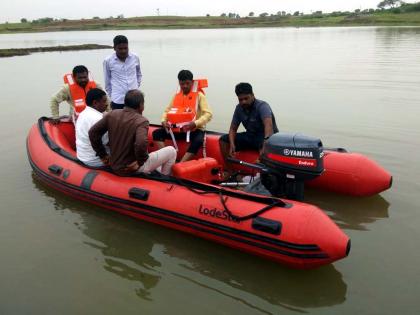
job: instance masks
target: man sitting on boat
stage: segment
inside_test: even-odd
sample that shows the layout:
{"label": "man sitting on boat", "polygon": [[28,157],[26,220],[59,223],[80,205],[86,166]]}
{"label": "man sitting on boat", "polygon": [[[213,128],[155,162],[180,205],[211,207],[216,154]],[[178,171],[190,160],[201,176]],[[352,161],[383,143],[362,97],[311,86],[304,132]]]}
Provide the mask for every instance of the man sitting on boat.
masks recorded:
{"label": "man sitting on boat", "polygon": [[[87,107],[79,115],[75,125],[76,137],[76,144],[77,158],[85,164],[91,167],[100,167],[105,165],[93,149],[89,137],[89,131],[94,124],[103,118],[103,113],[106,109],[108,104],[106,93],[102,90],[97,88],[93,88],[86,94],[86,101]],[[108,144],[108,136],[106,133],[102,138],[102,143]]]}
{"label": "man sitting on boat", "polygon": [[86,107],[85,98],[88,91],[94,88],[98,88],[102,89],[99,84],[98,84],[90,77],[88,69],[82,65],[74,66],[72,73],[64,75],[64,85],[51,99],[50,103],[52,119],[49,121],[53,124],[59,123],[59,104],[65,100],[70,106],[70,115],[73,119],[75,121],[79,113],[83,111]]}
{"label": "man sitting on boat", "polygon": [[[223,135],[220,139],[220,147],[224,158],[233,157],[236,151],[251,150],[257,150],[261,152],[264,142],[274,133],[278,133],[274,115],[268,103],[255,98],[252,87],[249,83],[238,83],[235,88],[235,92],[238,98],[239,103],[235,109],[228,134]],[[245,132],[238,133],[237,130],[241,123],[245,127]]]}
{"label": "man sitting on boat", "polygon": [[203,88],[207,87],[207,80],[193,80],[193,75],[191,71],[187,70],[181,70],[178,75],[179,84],[180,88],[169,104],[166,108],[162,116],[161,121],[163,128],[158,129],[153,132],[153,139],[158,148],[163,148],[165,139],[172,139],[176,147],[176,139],[186,139],[190,144],[186,152],[182,158],[181,162],[187,161],[192,159],[203,145],[205,134],[205,130],[206,124],[212,119],[212,112],[208,105],[206,97],[204,93]]}
{"label": "man sitting on boat", "polygon": [[[176,159],[176,150],[171,146],[166,147],[149,154],[147,150],[148,144],[148,137],[149,121],[142,114],[144,110],[144,94],[138,90],[131,90],[126,93],[124,101],[124,108],[114,110],[107,114],[90,129],[89,136],[94,151],[105,164],[109,159],[109,164],[115,173],[121,176],[126,176],[140,172],[149,173],[161,167],[161,173],[167,175],[171,174],[171,169]],[[109,157],[102,141],[102,136],[108,131],[110,152]]]}

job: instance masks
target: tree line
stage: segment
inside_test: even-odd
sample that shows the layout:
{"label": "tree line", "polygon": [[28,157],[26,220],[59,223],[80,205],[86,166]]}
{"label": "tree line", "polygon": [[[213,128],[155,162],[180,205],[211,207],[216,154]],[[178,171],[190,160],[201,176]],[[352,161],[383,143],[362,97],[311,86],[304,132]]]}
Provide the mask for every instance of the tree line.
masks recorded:
{"label": "tree line", "polygon": [[[393,13],[417,12],[420,11],[420,1],[412,4],[406,3],[401,0],[384,0],[379,2],[376,9],[373,8],[361,10],[362,9],[357,9],[353,11],[335,11],[331,13],[324,13],[321,11],[316,11],[306,15],[307,16],[317,17],[328,16],[345,16],[355,14],[372,14],[376,12],[380,12],[389,11]],[[283,11],[279,11],[275,14],[270,14],[266,12],[260,13],[258,16],[262,18],[268,17],[301,16],[306,14],[299,11],[295,11],[294,13]],[[234,18],[240,18],[240,15],[236,13],[223,13],[219,16],[223,17]],[[248,17],[257,17],[256,12],[249,12]],[[207,16],[211,16],[208,13]]]}
{"label": "tree line", "polygon": [[[22,23],[42,24],[48,24],[54,22],[67,22],[68,20],[69,19],[61,18],[60,19],[48,17],[44,17],[44,18],[35,19],[31,21],[25,18],[21,18],[20,21]],[[122,14],[115,16],[115,19],[124,19],[124,15]],[[90,19],[96,20],[100,20],[101,19],[99,16],[95,16]],[[114,19],[113,15],[109,17],[105,19]],[[83,17],[81,20],[85,20]]]}

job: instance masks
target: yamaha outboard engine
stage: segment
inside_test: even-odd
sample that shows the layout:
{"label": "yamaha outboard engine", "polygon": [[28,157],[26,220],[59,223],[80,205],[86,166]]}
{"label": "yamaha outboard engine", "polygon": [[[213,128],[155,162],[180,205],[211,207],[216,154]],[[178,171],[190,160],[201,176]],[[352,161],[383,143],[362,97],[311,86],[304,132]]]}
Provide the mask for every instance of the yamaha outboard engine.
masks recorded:
{"label": "yamaha outboard engine", "polygon": [[267,171],[261,173],[261,180],[263,185],[275,196],[284,196],[287,198],[297,200],[303,200],[304,196],[304,181],[316,178],[324,171],[323,162],[323,146],[321,140],[313,137],[310,137],[299,134],[276,133],[267,140],[264,147],[264,151],[261,157],[260,161],[266,167]]}

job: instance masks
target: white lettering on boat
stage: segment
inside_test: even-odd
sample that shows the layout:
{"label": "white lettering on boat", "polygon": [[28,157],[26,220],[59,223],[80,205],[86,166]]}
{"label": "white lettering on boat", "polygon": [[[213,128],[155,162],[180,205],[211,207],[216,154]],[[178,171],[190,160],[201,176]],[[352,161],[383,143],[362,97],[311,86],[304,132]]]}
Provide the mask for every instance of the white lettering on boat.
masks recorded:
{"label": "white lettering on boat", "polygon": [[296,156],[297,157],[313,158],[313,152],[309,151],[296,150],[292,149],[293,150],[288,149],[284,149],[284,155]]}

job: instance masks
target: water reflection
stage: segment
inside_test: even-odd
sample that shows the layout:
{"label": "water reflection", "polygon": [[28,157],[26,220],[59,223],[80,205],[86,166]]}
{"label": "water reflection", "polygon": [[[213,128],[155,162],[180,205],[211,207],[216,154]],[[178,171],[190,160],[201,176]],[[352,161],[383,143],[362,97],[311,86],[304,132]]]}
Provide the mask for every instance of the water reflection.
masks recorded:
{"label": "water reflection", "polygon": [[176,286],[185,281],[196,286],[198,290],[210,291],[249,308],[258,313],[272,314],[272,305],[304,313],[306,308],[330,306],[343,303],[346,299],[347,287],[340,272],[331,265],[315,270],[306,271],[289,269],[268,261],[199,239],[194,239],[189,236],[157,226],[129,219],[94,206],[89,205],[89,211],[84,210],[87,204],[81,203],[50,189],[38,181],[34,175],[33,180],[34,187],[52,199],[55,208],[60,211],[68,210],[77,212],[83,219],[79,229],[91,239],[86,244],[101,251],[104,257],[104,269],[123,278],[142,284],[135,292],[142,299],[152,300],[152,291],[163,278],[168,282],[172,278]]}
{"label": "water reflection", "polygon": [[[201,278],[194,274],[177,275],[196,284],[245,304],[251,304],[251,300],[242,293],[248,293],[253,296],[257,296],[273,305],[281,306],[283,308],[304,313],[306,308],[324,307],[343,303],[346,299],[347,287],[340,272],[332,264],[315,270],[292,270],[272,262],[260,259],[241,253],[232,251],[223,253],[223,260],[218,255],[216,249],[210,256],[208,251],[203,251],[198,245],[196,249],[190,246],[187,251],[172,251],[173,248],[168,248],[169,254],[190,262],[183,268],[199,273]],[[208,277],[218,280],[227,286],[223,286],[206,281]],[[255,304],[252,308],[258,309]]]}
{"label": "water reflection", "polygon": [[130,219],[118,225],[120,216],[90,204],[83,204],[88,206],[82,206],[79,202],[57,192],[39,182],[37,178],[33,174],[33,183],[37,189],[47,196],[52,198],[53,204],[55,209],[61,211],[67,210],[76,211],[82,218],[82,223],[75,223],[82,232],[92,240],[84,243],[98,250],[103,254],[104,260],[103,268],[109,272],[128,280],[137,282],[142,285],[134,290],[140,298],[151,300],[151,289],[157,285],[161,277],[156,270],[161,264],[150,255],[155,241],[152,236],[146,233],[139,233],[138,226],[133,225]]}
{"label": "water reflection", "polygon": [[396,41],[401,40],[402,36],[406,36],[407,35],[412,38],[412,36],[420,35],[420,27],[377,27],[376,29],[375,27],[375,32],[378,37],[378,38],[385,39],[392,39],[393,41],[398,40]]}
{"label": "water reflection", "polygon": [[145,300],[152,300],[151,291],[158,283],[161,278],[156,269],[162,265],[150,255],[153,248],[153,239],[137,232],[135,228],[129,230],[126,225],[115,224],[112,215],[97,213],[99,211],[103,211],[103,209],[91,209],[88,215],[82,214],[84,227],[81,229],[86,236],[99,242],[84,242],[87,244],[101,251],[104,257],[104,269],[112,273],[125,279],[139,283],[141,286],[135,289],[136,295]]}
{"label": "water reflection", "polygon": [[369,197],[355,197],[339,195],[322,191],[312,190],[307,190],[305,197],[305,201],[312,204],[316,205],[325,211],[336,223],[340,228],[344,229],[359,230],[364,231],[369,230],[368,225],[371,224],[380,219],[389,218],[388,210],[390,206],[389,202],[380,195],[376,195]]}

